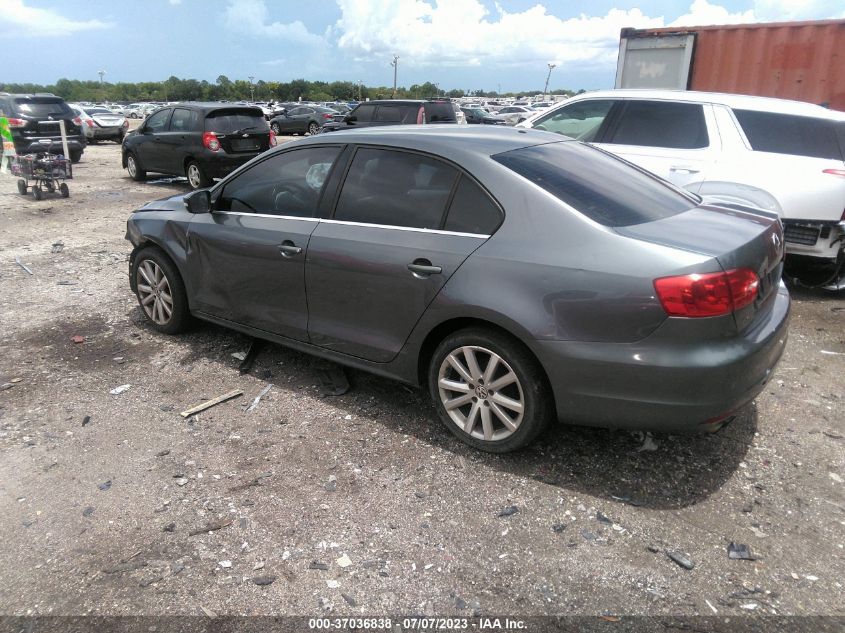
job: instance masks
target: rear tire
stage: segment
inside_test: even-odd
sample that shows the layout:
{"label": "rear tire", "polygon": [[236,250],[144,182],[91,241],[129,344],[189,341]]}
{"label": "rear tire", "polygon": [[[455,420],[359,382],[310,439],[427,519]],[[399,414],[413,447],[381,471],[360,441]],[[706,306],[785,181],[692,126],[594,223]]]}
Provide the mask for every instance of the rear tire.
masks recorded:
{"label": "rear tire", "polygon": [[208,177],[196,161],[192,161],[188,163],[186,170],[186,174],[190,188],[194,190],[208,187],[212,184],[212,180]]}
{"label": "rear tire", "polygon": [[319,126],[315,121],[314,123],[313,121],[309,123],[307,130],[310,135],[316,135],[319,131]]}
{"label": "rear tire", "polygon": [[276,123],[272,123],[270,127],[274,134],[279,135],[280,135],[280,126]]}
{"label": "rear tire", "polygon": [[70,159],[73,164],[79,163],[81,159],[83,153],[79,152],[77,153],[71,153]]}
{"label": "rear tire", "polygon": [[136,181],[144,181],[146,178],[146,172],[141,167],[135,155],[129,152],[126,159],[127,170],[131,178]]}
{"label": "rear tire", "polygon": [[61,183],[59,187],[59,191],[62,197],[64,198],[68,198],[70,194],[69,193],[69,189],[67,184],[65,183]]}
{"label": "rear tire", "polygon": [[498,453],[514,451],[531,443],[555,417],[555,406],[545,373],[527,349],[516,340],[494,331],[480,328],[468,328],[449,335],[436,348],[429,366],[428,378],[430,395],[440,418],[450,431],[467,444],[483,451]]}
{"label": "rear tire", "polygon": [[133,259],[130,271],[133,287],[143,314],[152,327],[165,334],[175,334],[185,330],[190,321],[190,317],[184,284],[178,271],[168,256],[157,247],[145,247],[138,251]]}

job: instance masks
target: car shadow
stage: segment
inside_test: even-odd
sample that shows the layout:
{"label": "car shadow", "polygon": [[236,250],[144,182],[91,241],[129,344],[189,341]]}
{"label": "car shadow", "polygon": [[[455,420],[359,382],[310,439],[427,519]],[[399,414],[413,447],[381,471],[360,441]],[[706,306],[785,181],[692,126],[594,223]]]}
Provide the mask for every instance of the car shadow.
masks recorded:
{"label": "car shadow", "polygon": [[[424,443],[450,452],[473,467],[485,467],[530,479],[568,491],[655,509],[676,509],[699,503],[721,488],[745,459],[757,428],[758,414],[754,404],[744,407],[731,423],[715,434],[689,434],[643,433],[559,424],[553,426],[530,446],[518,452],[501,455],[484,453],[467,446],[451,434],[438,418],[425,389],[417,389],[361,371],[345,369],[351,387],[345,395],[333,396],[320,380],[334,363],[267,342],[256,357],[249,374],[285,390],[300,390],[319,398],[325,398],[338,408],[360,419],[367,419],[397,433],[409,435]],[[232,352],[247,350],[250,338],[210,324],[199,324],[191,334],[193,350],[180,361],[187,365],[202,359],[221,362],[236,371],[239,361],[231,357]]]}

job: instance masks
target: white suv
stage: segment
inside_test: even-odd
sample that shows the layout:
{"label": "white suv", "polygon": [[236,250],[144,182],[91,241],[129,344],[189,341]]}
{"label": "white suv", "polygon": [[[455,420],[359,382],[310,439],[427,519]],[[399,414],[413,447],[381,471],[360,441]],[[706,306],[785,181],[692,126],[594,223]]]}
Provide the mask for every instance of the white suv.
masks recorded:
{"label": "white suv", "polygon": [[755,206],[777,212],[784,225],[786,251],[794,261],[810,257],[810,262],[823,265],[830,273],[823,284],[832,289],[845,289],[845,114],[807,103],[757,97],[685,91],[655,90],[610,90],[582,94],[529,118],[518,126],[554,131],[599,146],[709,200]]}

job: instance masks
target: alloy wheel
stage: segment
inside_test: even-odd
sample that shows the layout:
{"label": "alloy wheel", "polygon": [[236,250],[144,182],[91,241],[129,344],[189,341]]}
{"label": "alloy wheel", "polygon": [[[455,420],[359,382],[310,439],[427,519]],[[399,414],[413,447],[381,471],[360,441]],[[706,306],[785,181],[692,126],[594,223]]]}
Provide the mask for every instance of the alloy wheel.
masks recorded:
{"label": "alloy wheel", "polygon": [[166,325],[171,319],[173,312],[173,299],[169,281],[160,266],[151,260],[147,259],[139,263],[136,277],[137,289],[141,305],[147,316],[158,325]]}
{"label": "alloy wheel", "polygon": [[199,168],[196,164],[192,164],[188,166],[187,177],[190,185],[192,189],[197,189],[201,187],[202,183],[202,175]]}
{"label": "alloy wheel", "polygon": [[519,378],[505,359],[489,349],[478,346],[464,346],[454,350],[445,357],[439,369],[437,386],[440,400],[452,422],[471,437],[488,442],[503,440],[517,431],[523,420],[525,409],[525,398]]}
{"label": "alloy wheel", "polygon": [[133,178],[135,178],[137,174],[137,166],[136,159],[131,155],[127,157],[127,168],[129,175]]}

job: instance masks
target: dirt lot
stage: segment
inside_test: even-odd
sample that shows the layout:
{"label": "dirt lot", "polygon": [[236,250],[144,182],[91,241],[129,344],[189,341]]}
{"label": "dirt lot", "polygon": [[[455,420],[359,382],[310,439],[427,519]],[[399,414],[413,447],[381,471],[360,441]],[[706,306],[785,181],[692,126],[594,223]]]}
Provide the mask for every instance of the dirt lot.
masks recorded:
{"label": "dirt lot", "polygon": [[[117,144],[90,146],[75,171],[70,200],[21,198],[11,177],[0,176],[0,478],[0,607],[5,614],[383,614],[684,614],[845,614],[845,497],[845,412],[845,297],[795,288],[790,341],[774,380],[734,424],[714,436],[642,436],[621,432],[560,426],[527,452],[497,457],[466,449],[437,422],[424,394],[383,379],[349,371],[352,389],[341,397],[326,397],[319,379],[324,362],[269,344],[248,374],[241,376],[233,353],[247,349],[246,337],[202,323],[188,335],[171,338],[147,328],[128,286],[125,219],[142,202],[188,190],[184,182],[133,183],[121,168]],[[185,420],[177,412],[238,387],[245,395]],[[757,560],[731,560],[726,550],[731,542],[749,545]],[[243,410],[267,384],[273,387],[252,412]],[[695,564],[688,570],[668,557],[671,551]],[[118,396],[108,392],[122,384],[131,386]]]}

